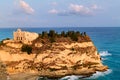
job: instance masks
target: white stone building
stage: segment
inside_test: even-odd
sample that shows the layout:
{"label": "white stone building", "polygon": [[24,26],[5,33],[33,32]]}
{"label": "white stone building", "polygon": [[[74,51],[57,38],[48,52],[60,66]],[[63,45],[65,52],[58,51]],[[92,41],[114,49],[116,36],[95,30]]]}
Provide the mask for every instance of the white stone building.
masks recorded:
{"label": "white stone building", "polygon": [[33,40],[35,40],[39,35],[36,33],[24,31],[20,30],[22,29],[17,29],[16,33],[15,31],[14,33],[13,31],[14,41],[19,42],[21,41],[22,42],[26,44],[31,44]]}

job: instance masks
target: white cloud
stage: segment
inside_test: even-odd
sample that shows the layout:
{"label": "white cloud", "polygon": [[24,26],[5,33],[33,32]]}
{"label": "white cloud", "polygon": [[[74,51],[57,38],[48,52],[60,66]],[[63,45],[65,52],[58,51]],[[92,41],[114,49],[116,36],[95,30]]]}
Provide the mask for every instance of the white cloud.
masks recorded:
{"label": "white cloud", "polygon": [[95,10],[100,8],[95,4],[94,3],[91,7],[91,9],[94,9]]}
{"label": "white cloud", "polygon": [[76,12],[79,12],[83,10],[85,8],[81,5],[74,4],[70,4],[70,9]]}
{"label": "white cloud", "polygon": [[20,0],[19,3],[20,6],[25,13],[29,14],[33,14],[34,12],[34,10],[29,4],[22,0]]}
{"label": "white cloud", "polygon": [[57,4],[57,2],[52,2],[51,4],[54,6],[58,5]]}
{"label": "white cloud", "polygon": [[70,4],[68,7],[68,9],[59,11],[60,10],[52,9],[48,11],[48,12],[52,14],[57,14],[61,16],[69,16],[73,15],[86,16],[92,16],[97,12],[94,12],[100,9],[96,4],[90,6],[86,6],[77,4]]}
{"label": "white cloud", "polygon": [[48,13],[55,14],[59,13],[58,12],[58,10],[54,9],[52,9],[48,11]]}
{"label": "white cloud", "polygon": [[92,12],[89,8],[82,5],[74,4],[70,4],[69,9],[70,7],[70,11],[72,14],[85,15],[91,15],[92,13]]}

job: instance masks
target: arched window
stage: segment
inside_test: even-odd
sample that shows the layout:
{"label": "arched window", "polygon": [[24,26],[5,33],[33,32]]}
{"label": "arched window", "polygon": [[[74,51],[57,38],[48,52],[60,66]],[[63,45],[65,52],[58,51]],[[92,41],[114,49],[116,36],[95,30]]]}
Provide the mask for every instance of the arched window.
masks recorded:
{"label": "arched window", "polygon": [[18,40],[20,40],[20,37],[18,37]]}
{"label": "arched window", "polygon": [[16,39],[18,40],[20,38],[17,37]]}

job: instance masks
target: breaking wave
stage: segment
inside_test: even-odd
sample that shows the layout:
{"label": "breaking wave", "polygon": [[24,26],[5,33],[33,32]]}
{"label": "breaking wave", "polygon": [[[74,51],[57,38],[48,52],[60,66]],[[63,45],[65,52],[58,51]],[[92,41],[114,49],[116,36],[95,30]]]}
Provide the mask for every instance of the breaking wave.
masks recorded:
{"label": "breaking wave", "polygon": [[107,58],[102,58],[101,57],[102,61],[107,60],[109,59]]}
{"label": "breaking wave", "polygon": [[99,53],[101,57],[109,56],[113,55],[111,54],[107,51],[100,51]]}
{"label": "breaking wave", "polygon": [[96,79],[102,76],[108,75],[108,74],[112,73],[112,70],[110,69],[106,70],[108,71],[102,72],[98,72],[98,71],[94,74],[92,74],[94,75],[88,78],[85,79]]}
{"label": "breaking wave", "polygon": [[84,76],[78,76],[72,75],[70,76],[66,76],[58,80],[78,80]]}
{"label": "breaking wave", "polygon": [[110,74],[112,71],[111,69],[106,70],[108,71],[102,72],[97,71],[96,73],[89,77],[85,78],[82,77],[84,76],[74,76],[76,75],[68,76],[64,77],[58,80],[82,80],[80,79],[85,80],[91,80],[96,79],[103,76]]}

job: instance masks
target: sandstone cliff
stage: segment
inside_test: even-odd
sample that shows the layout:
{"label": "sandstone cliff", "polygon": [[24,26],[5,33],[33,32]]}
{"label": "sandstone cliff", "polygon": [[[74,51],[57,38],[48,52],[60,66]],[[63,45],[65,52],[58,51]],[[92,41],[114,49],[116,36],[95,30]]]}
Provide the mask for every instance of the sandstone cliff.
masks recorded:
{"label": "sandstone cliff", "polygon": [[53,30],[50,30],[49,33],[43,31],[36,39],[31,42],[31,44],[27,45],[23,42],[20,41],[16,42],[15,40],[11,40],[7,39],[0,42],[0,61],[2,62],[2,66],[0,65],[3,68],[0,68],[0,71],[3,71],[5,76],[4,78],[10,78],[10,80],[25,80],[31,78],[33,78],[29,80],[35,80],[36,76],[46,77],[53,78],[57,78],[62,77],[68,75],[77,75],[90,76],[97,71],[105,71],[109,68],[106,66],[105,66],[101,63],[101,59],[99,54],[98,53],[96,48],[90,38],[86,33],[87,32],[80,33],[78,30],[77,32],[73,31],[64,32],[64,31],[59,34]]}
{"label": "sandstone cliff", "polygon": [[[21,52],[20,47],[20,45],[23,43],[7,43],[3,46],[0,47],[0,59],[5,65],[6,63],[6,69],[8,74],[10,75],[22,73],[29,73],[40,76],[46,76],[51,78],[60,77],[67,75],[80,75],[89,76],[96,72],[97,71],[103,71],[107,70],[108,67],[103,65],[101,62],[101,60],[100,56],[97,51],[97,50],[92,41],[87,41],[89,42],[70,42],[72,43],[64,42],[57,42],[49,44],[47,46],[51,47],[47,49],[47,48],[43,50],[36,53],[33,53],[29,55],[25,52]],[[39,47],[44,47],[44,44],[41,43]]]}

